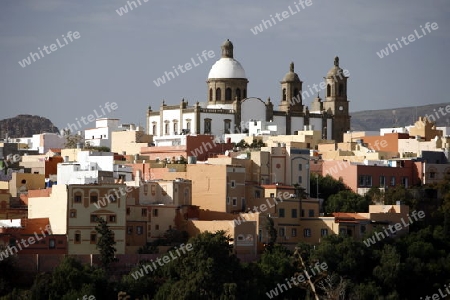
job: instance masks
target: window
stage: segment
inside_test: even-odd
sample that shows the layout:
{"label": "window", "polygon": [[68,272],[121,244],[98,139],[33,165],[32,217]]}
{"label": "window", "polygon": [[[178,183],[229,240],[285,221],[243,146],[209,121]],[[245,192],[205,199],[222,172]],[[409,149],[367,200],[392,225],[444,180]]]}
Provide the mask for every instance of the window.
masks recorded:
{"label": "window", "polygon": [[94,193],[95,194],[91,194],[90,197],[90,203],[94,203],[98,201],[98,195]]}
{"label": "window", "polygon": [[232,200],[233,206],[237,206],[237,198],[235,197],[234,196]]}
{"label": "window", "polygon": [[96,233],[91,233],[90,236],[90,242],[91,244],[95,244],[97,240],[97,236]]}
{"label": "window", "polygon": [[231,88],[226,88],[225,95],[225,100],[233,100],[232,97],[232,92]]}
{"label": "window", "polygon": [[359,186],[368,186],[368,187],[372,186],[372,176],[370,175],[360,175],[359,178]]}
{"label": "window", "polygon": [[216,101],[221,101],[221,90],[222,89],[218,88],[216,90]]}
{"label": "window", "polygon": [[141,210],[141,216],[146,217],[147,217],[147,210],[148,209],[144,208],[142,209]]}
{"label": "window", "polygon": [[155,230],[159,230],[159,225],[157,223],[155,226]]}
{"label": "window", "polygon": [[176,135],[178,132],[178,124],[179,123],[175,122],[173,124],[173,133]]}
{"label": "window", "polygon": [[391,176],[390,184],[391,186],[395,186],[396,185],[396,181],[395,176]]}
{"label": "window", "polygon": [[128,226],[127,229],[127,233],[128,235],[132,235],[133,231],[133,226]]}
{"label": "window", "polygon": [[81,194],[76,194],[74,197],[74,202],[76,203],[80,203],[82,202],[82,198]]}
{"label": "window", "polygon": [[298,176],[298,184],[301,184],[302,182],[302,176]]}
{"label": "window", "polygon": [[235,188],[236,184],[235,185],[235,180],[231,180],[230,182],[231,188]]}
{"label": "window", "polygon": [[116,202],[117,200],[117,195],[115,194],[111,194],[108,196],[108,200],[111,202]]}
{"label": "window", "polygon": [[436,172],[432,171],[430,171],[429,174],[429,178],[431,179],[435,179],[436,177]]}
{"label": "window", "polygon": [[311,229],[307,228],[305,228],[304,231],[304,237],[311,237]]}
{"label": "window", "polygon": [[402,177],[402,185],[406,188],[408,188],[408,177]]}
{"label": "window", "polygon": [[301,217],[305,217],[305,211],[303,208],[301,211]]}
{"label": "window", "polygon": [[285,101],[286,101],[286,96],[287,98],[286,94],[286,90],[285,87],[282,91],[282,100]]}
{"label": "window", "polygon": [[211,87],[209,90],[209,101],[213,101],[213,91]]}
{"label": "window", "polygon": [[302,171],[302,164],[299,164],[298,166],[298,170],[301,171]]}
{"label": "window", "polygon": [[169,135],[169,124],[167,121],[165,124],[165,135]]}
{"label": "window", "polygon": [[204,119],[204,133],[206,134],[210,134],[211,132],[211,126],[212,120],[210,119]]}
{"label": "window", "polygon": [[285,210],[282,208],[280,208],[278,213],[280,218],[285,217]]}
{"label": "window", "polygon": [[143,226],[136,226],[136,231],[137,235],[142,235],[143,233]]}
{"label": "window", "polygon": [[230,203],[230,197],[227,197],[227,198],[226,202],[228,206]]}
{"label": "window", "polygon": [[126,215],[130,215],[130,211],[131,212],[130,208],[126,208]]}
{"label": "window", "polygon": [[157,135],[157,126],[158,125],[154,124],[152,126],[152,131],[153,135]]}
{"label": "window", "polygon": [[186,128],[188,133],[190,133],[191,125],[191,121],[187,121],[186,124]]}
{"label": "window", "polygon": [[245,88],[243,91],[243,98],[247,98],[247,93]]}
{"label": "window", "polygon": [[237,100],[241,100],[241,91],[238,87],[236,90],[236,94]]}
{"label": "window", "polygon": [[314,217],[314,209],[309,209],[308,212],[308,216],[310,217]]}
{"label": "window", "polygon": [[74,242],[78,244],[81,243],[81,233],[78,231],[77,231],[74,236]]}
{"label": "window", "polygon": [[294,89],[294,95],[292,96],[297,97],[298,94],[299,96],[299,91],[296,87],[296,89]]}
{"label": "window", "polygon": [[116,222],[116,215],[110,215],[109,218],[109,222],[114,223]]}
{"label": "window", "polygon": [[346,228],[340,228],[339,230],[339,234],[342,235],[347,235],[347,231]]}
{"label": "window", "polygon": [[385,177],[386,176],[382,175],[380,177],[380,187],[385,187],[386,182],[385,181]]}
{"label": "window", "polygon": [[321,237],[329,236],[328,235],[328,229],[324,228],[322,229],[321,230]]}
{"label": "window", "polygon": [[70,218],[76,218],[77,216],[77,211],[73,209],[71,210],[70,211]]}
{"label": "window", "polygon": [[297,218],[297,209],[292,209],[291,212],[291,217],[293,218]]}
{"label": "window", "polygon": [[327,86],[327,97],[330,97],[331,95],[331,87],[329,83]]}
{"label": "window", "polygon": [[297,235],[297,229],[296,228],[292,228],[291,231],[291,235],[292,237],[296,237]]}
{"label": "window", "polygon": [[55,249],[56,247],[56,243],[55,239],[49,239],[49,249]]}
{"label": "window", "polygon": [[338,94],[339,96],[343,96],[344,92],[343,89],[344,91],[343,86],[343,84],[339,84],[339,90]]}
{"label": "window", "polygon": [[279,235],[280,237],[284,237],[285,235],[285,229],[283,228],[279,228]]}
{"label": "window", "polygon": [[366,226],[365,225],[361,225],[360,230],[361,234],[364,234],[366,231]]}
{"label": "window", "polygon": [[153,215],[154,217],[158,217],[158,213],[159,213],[158,209],[154,209],[153,211]]}
{"label": "window", "polygon": [[93,222],[97,222],[98,220],[98,216],[94,214],[90,216],[90,221]]}
{"label": "window", "polygon": [[229,134],[231,129],[231,120],[229,119],[225,119],[224,122],[224,132],[225,134]]}
{"label": "window", "polygon": [[275,197],[275,193],[270,193],[270,198],[274,198]]}

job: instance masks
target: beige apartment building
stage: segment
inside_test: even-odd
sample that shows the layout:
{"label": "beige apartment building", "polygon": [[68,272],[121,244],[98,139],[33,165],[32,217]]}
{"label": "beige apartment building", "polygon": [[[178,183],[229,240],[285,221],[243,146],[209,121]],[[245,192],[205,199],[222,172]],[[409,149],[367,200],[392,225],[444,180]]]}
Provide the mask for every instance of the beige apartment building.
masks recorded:
{"label": "beige apartment building", "polygon": [[[104,219],[107,223],[110,229],[114,232],[114,236],[116,243],[117,254],[125,254],[125,236],[126,214],[126,186],[122,184],[107,184],[99,185],[93,184],[81,185],[75,184],[73,185],[68,185],[67,196],[68,194],[68,217],[67,226],[68,248],[68,254],[97,254],[96,244],[99,238],[95,230],[98,223],[98,218]],[[110,202],[107,206],[98,208],[94,205],[101,197],[109,198]]]}
{"label": "beige apartment building", "polygon": [[141,147],[148,147],[153,141],[153,136],[145,133],[143,130],[127,130],[125,131],[113,131],[111,138],[111,152],[122,154],[123,153],[127,155],[132,155],[141,154]]}
{"label": "beige apartment building", "polygon": [[198,206],[202,209],[206,209],[219,212],[243,212],[246,206],[246,200],[245,195],[246,169],[240,165],[224,165],[202,164],[188,164],[186,167],[186,172],[168,172],[163,175],[166,180],[172,180],[178,178],[182,178],[189,179],[192,183],[192,205]]}
{"label": "beige apartment building", "polygon": [[[63,234],[67,235],[68,245],[68,254],[94,254],[98,253],[96,246],[98,237],[96,233],[95,228],[98,223],[96,218],[102,218],[106,220],[111,230],[113,230],[115,235],[117,254],[125,254],[125,248],[126,198],[126,186],[123,184],[76,184],[72,185],[53,185],[47,196],[29,197],[29,218],[49,218],[51,227],[54,234]],[[105,197],[109,197],[110,201],[107,206],[101,206],[98,208],[93,204]]]}

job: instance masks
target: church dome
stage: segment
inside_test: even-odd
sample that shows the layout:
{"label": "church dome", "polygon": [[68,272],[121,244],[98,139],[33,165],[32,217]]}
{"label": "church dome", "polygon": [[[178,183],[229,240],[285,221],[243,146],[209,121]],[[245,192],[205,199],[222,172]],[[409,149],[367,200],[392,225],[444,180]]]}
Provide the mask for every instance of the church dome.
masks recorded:
{"label": "church dome", "polygon": [[343,69],[339,67],[339,57],[336,56],[334,62],[334,66],[328,71],[327,76],[328,77],[340,77],[344,76],[343,73]]}
{"label": "church dome", "polygon": [[290,65],[290,70],[283,78],[282,82],[296,82],[300,81],[300,79],[297,73],[294,72],[294,64],[292,61]]}
{"label": "church dome", "polygon": [[222,57],[213,65],[208,75],[208,79],[218,78],[216,79],[225,78],[242,78],[246,79],[245,71],[242,66],[238,61],[233,58],[234,47],[231,41],[228,38],[221,46],[222,53]]}
{"label": "church dome", "polygon": [[245,72],[243,68],[239,62],[233,58],[222,58],[216,62],[212,67],[209,73],[208,78],[246,78]]}

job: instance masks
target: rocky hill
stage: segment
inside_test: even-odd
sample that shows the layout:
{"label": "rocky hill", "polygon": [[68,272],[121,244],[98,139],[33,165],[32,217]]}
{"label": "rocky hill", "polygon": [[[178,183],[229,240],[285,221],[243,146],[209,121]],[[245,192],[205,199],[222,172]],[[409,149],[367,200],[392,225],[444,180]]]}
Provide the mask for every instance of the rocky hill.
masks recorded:
{"label": "rocky hill", "polygon": [[45,132],[52,133],[59,133],[58,128],[48,119],[43,117],[30,115],[19,115],[12,118],[0,120],[0,140],[2,140],[7,136],[11,138],[26,137],[30,137],[34,134],[45,133]]}
{"label": "rocky hill", "polygon": [[[435,116],[436,126],[450,126],[450,114],[445,111],[446,106],[450,104],[450,103],[442,103],[440,104],[433,104],[420,106],[396,108],[392,109],[372,110],[353,112],[351,114],[351,130],[364,130],[366,131],[377,130],[381,128],[411,125],[417,120],[419,116],[431,115]],[[443,107],[443,114],[438,111],[439,107]],[[435,112],[437,112],[437,118]]]}

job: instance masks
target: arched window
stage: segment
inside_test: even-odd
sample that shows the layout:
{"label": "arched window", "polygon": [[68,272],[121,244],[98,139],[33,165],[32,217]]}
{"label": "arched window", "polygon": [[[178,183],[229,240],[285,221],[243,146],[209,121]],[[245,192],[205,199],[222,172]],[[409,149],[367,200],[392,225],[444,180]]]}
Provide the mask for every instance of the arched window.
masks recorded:
{"label": "arched window", "polygon": [[157,128],[156,124],[153,124],[152,129],[153,135],[157,135]]}
{"label": "arched window", "polygon": [[241,100],[241,91],[238,87],[236,90],[236,94],[237,100]]}
{"label": "arched window", "polygon": [[245,88],[243,91],[243,98],[247,98],[247,93]]}
{"label": "arched window", "polygon": [[225,100],[232,100],[232,92],[231,88],[226,88]]}
{"label": "arched window", "polygon": [[231,89],[229,88],[228,87],[225,91],[225,100],[232,100],[231,97]]}
{"label": "arched window", "polygon": [[282,91],[282,100],[285,101],[286,101],[286,91],[285,87]]}
{"label": "arched window", "polygon": [[298,93],[299,95],[299,90],[298,89],[294,89],[294,93],[293,97],[297,97]]}
{"label": "arched window", "polygon": [[344,88],[343,84],[339,84],[339,90],[338,94],[339,96],[343,96],[344,94]]}
{"label": "arched window", "polygon": [[213,91],[211,87],[209,90],[209,101],[213,101]]}
{"label": "arched window", "polygon": [[165,124],[165,135],[169,135],[169,132],[170,128],[169,127],[170,125],[167,121]]}
{"label": "arched window", "polygon": [[327,86],[327,97],[330,97],[331,95],[331,87],[329,83]]}
{"label": "arched window", "polygon": [[221,101],[221,90],[222,89],[218,88],[216,90],[216,101]]}

